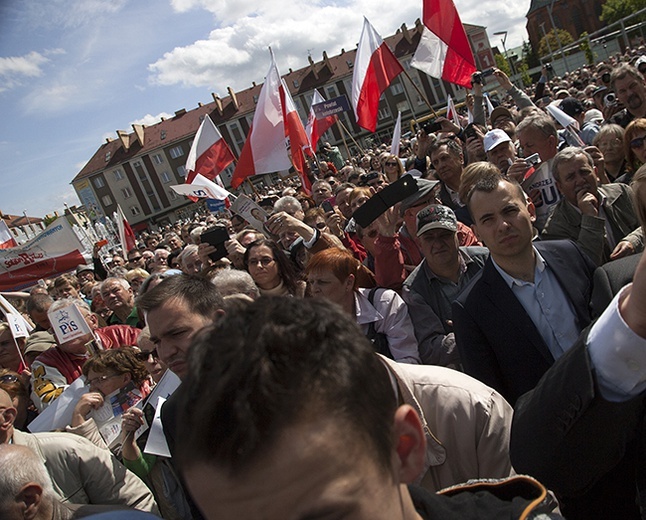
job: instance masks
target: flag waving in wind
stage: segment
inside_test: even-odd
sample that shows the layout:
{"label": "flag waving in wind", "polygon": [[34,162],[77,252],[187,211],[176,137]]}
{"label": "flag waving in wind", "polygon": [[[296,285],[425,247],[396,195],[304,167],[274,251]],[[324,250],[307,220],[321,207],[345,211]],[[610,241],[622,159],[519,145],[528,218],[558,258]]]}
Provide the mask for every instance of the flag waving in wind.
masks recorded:
{"label": "flag waving in wind", "polygon": [[285,143],[285,134],[283,116],[279,91],[281,80],[272,52],[271,57],[271,64],[264,83],[260,92],[251,128],[248,134],[231,181],[231,187],[238,188],[246,178],[258,174],[288,170],[291,166]]}
{"label": "flag waving in wind", "polygon": [[131,250],[136,247],[136,241],[134,233],[122,210],[118,204],[117,207],[117,212],[114,213],[113,217],[116,222],[121,245],[122,246],[123,254],[126,255]]}
{"label": "flag waving in wind", "polygon": [[311,149],[305,130],[291,95],[285,82],[281,78],[280,96],[283,112],[283,116],[285,131],[285,136],[288,140],[291,159],[294,169],[298,172],[303,188],[307,194],[311,194],[311,183],[308,177],[309,167],[306,156],[310,157],[313,155]]}
{"label": "flag waving in wind", "polygon": [[358,125],[371,132],[376,131],[377,118],[380,96],[396,76],[403,72],[403,68],[395,56],[366,18],[364,18],[364,23],[356,54],[353,73],[352,92],[352,103]]}
{"label": "flag waving in wind", "polygon": [[232,152],[208,114],[204,118],[196,134],[190,151],[188,155],[185,167],[187,172],[186,179],[186,184],[191,184],[193,180],[198,173],[210,180],[215,180],[219,173],[225,169],[235,158]]}
{"label": "flag waving in wind", "polygon": [[311,145],[312,151],[316,151],[318,141],[323,134],[338,120],[336,115],[327,116],[318,120],[312,106],[324,102],[325,100],[316,88],[314,89],[313,98],[312,97],[311,107],[306,127],[306,133]]}
{"label": "flag waving in wind", "polygon": [[14,247],[18,245],[16,241],[4,220],[0,220],[0,249],[6,249]]}
{"label": "flag waving in wind", "polygon": [[476,70],[474,56],[458,13],[452,0],[423,0],[423,19],[424,29],[417,49],[411,62],[412,66],[435,78],[439,78],[466,88],[471,88],[471,76]]}

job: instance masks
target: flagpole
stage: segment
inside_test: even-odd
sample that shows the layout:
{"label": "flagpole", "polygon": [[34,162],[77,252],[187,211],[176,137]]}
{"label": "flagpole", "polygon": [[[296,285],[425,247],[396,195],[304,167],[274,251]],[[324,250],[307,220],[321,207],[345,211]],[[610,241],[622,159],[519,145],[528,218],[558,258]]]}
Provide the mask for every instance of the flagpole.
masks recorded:
{"label": "flagpole", "polygon": [[[423,100],[430,109],[434,116],[434,117],[438,117],[437,114],[425,95],[413,81],[411,77],[408,72],[407,72],[405,67],[402,66],[403,72],[419,95],[421,96]],[[412,111],[412,106],[411,109]]]}
{"label": "flagpole", "polygon": [[354,138],[353,136],[348,130],[345,126],[340,120],[341,119],[337,117],[337,122],[340,126],[348,135],[352,140],[354,144],[358,147],[362,154],[366,153],[365,152],[363,148],[360,145]]}
{"label": "flagpole", "polygon": [[347,155],[349,159],[351,158],[351,154],[348,146],[346,141],[344,132],[340,124],[340,121],[338,115],[335,115],[336,119],[337,127],[341,136]]}

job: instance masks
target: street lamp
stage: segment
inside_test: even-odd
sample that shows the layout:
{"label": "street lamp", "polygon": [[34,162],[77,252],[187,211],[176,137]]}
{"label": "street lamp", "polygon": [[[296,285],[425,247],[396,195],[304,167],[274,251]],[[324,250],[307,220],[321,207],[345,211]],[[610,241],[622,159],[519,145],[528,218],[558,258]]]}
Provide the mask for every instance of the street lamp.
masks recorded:
{"label": "street lamp", "polygon": [[509,56],[506,47],[506,40],[508,32],[506,31],[499,31],[492,34],[502,36],[501,41],[505,55],[505,58],[509,65],[512,73],[512,77],[516,75],[516,73],[513,63],[509,58]]}

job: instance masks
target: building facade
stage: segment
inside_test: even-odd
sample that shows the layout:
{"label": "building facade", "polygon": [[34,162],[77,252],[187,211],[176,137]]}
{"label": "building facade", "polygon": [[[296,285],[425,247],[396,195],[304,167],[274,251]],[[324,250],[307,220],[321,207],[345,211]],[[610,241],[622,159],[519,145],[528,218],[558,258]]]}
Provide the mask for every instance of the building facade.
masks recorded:
{"label": "building facade", "polygon": [[[119,205],[135,230],[174,222],[190,213],[192,202],[174,192],[169,186],[184,183],[186,158],[199,125],[206,115],[210,116],[236,156],[240,155],[252,121],[261,86],[254,83],[250,88],[235,93],[229,86],[227,97],[212,94],[213,101],[191,110],[179,109],[173,117],[150,126],[133,125],[132,131],[117,131],[117,139],[107,139],[71,182],[92,220],[105,216],[111,216]],[[381,98],[376,133],[372,134],[358,127],[352,113],[342,113],[339,120],[354,139],[349,139],[336,124],[321,139],[341,147],[345,156],[360,153],[359,146],[364,147],[390,140],[397,115],[401,110],[403,128],[407,128],[407,122],[430,113],[424,97],[436,108],[445,108],[448,93],[457,101],[466,97],[464,89],[427,75],[409,66],[412,56],[419,42],[423,26],[418,19],[413,28],[402,25],[397,33],[384,39],[408,72],[396,78]],[[323,60],[316,62],[309,56],[307,66],[283,75],[302,120],[306,122],[315,88],[328,100],[342,95],[351,100],[352,76],[356,50],[342,51],[332,58],[323,52]],[[484,27],[465,24],[480,70],[491,66],[493,57]],[[258,185],[272,182],[265,176],[255,176],[249,180]],[[229,185],[233,169],[232,165],[221,176],[225,185]]]}
{"label": "building facade", "polygon": [[[538,53],[540,40],[555,27],[569,32],[576,41],[584,31],[590,34],[602,28],[604,25],[600,17],[605,0],[532,0],[526,16],[527,20],[526,29],[533,48]],[[550,8],[552,16],[550,20]]]}

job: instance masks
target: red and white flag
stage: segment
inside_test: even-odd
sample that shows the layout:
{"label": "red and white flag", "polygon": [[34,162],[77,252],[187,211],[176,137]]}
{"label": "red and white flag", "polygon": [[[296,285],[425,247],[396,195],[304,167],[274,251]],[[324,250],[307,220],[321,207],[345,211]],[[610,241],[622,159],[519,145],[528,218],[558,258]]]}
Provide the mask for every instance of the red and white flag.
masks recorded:
{"label": "red and white flag", "polygon": [[285,132],[285,136],[288,142],[288,149],[294,169],[298,172],[303,188],[308,195],[311,194],[311,182],[308,176],[310,168],[306,157],[312,157],[313,153],[306,132],[287,86],[281,78],[280,96],[283,113]]}
{"label": "red and white flag", "polygon": [[315,152],[317,148],[317,144],[320,138],[337,120],[337,115],[327,116],[317,120],[313,107],[313,105],[324,102],[325,100],[316,88],[314,92],[311,104],[312,106],[309,115],[306,127],[306,133],[312,148],[312,151]]}
{"label": "red and white flag", "polygon": [[361,127],[371,132],[376,130],[379,101],[381,95],[390,84],[403,70],[401,65],[395,56],[372,26],[364,16],[364,23],[356,54],[353,73],[352,92],[352,103],[357,123]]}
{"label": "red and white flag", "polygon": [[117,212],[114,213],[114,217],[118,228],[119,236],[124,256],[131,250],[136,247],[136,241],[134,233],[124,214],[119,205],[117,205]]}
{"label": "red and white flag", "polygon": [[393,134],[391,145],[390,154],[398,157],[400,148],[401,136],[401,111],[398,111],[398,115]]}
{"label": "red and white flag", "polygon": [[216,180],[220,174],[235,158],[231,150],[226,142],[207,113],[204,118],[196,134],[189,152],[185,166],[187,173],[185,182],[190,185],[198,173],[204,177],[211,180]]}
{"label": "red and white flag", "polygon": [[16,247],[18,245],[9,228],[4,220],[0,220],[0,249],[6,249]]}
{"label": "red and white flag", "polygon": [[447,107],[446,118],[452,122],[459,127],[461,127],[460,121],[453,99],[449,93],[447,100]]}
{"label": "red and white flag", "polygon": [[474,56],[458,13],[452,0],[423,0],[423,19],[424,29],[417,49],[411,62],[412,66],[435,78],[439,78],[466,88],[471,88],[471,76],[476,70]]}
{"label": "red and white flag", "polygon": [[273,53],[271,53],[271,64],[264,83],[260,92],[252,124],[231,181],[231,187],[238,188],[246,178],[258,174],[288,170],[291,165],[285,145],[285,134],[282,110],[279,91],[281,80],[274,60]]}

